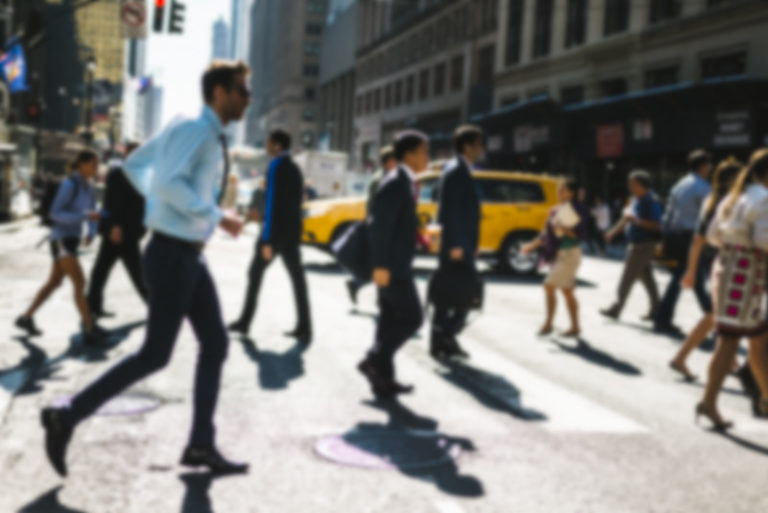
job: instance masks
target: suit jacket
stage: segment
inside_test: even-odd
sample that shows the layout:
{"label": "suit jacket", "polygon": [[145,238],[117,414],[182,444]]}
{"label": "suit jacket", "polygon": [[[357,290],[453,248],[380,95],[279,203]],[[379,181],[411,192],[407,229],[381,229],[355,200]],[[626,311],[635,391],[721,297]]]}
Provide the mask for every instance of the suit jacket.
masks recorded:
{"label": "suit jacket", "polygon": [[138,240],[142,238],[146,230],[144,225],[145,207],[145,200],[131,184],[126,177],[121,166],[112,166],[107,174],[103,208],[107,215],[103,217],[99,224],[99,232],[104,236],[108,236],[113,226],[121,226],[124,238],[128,240]]}
{"label": "suit jacket", "polygon": [[284,154],[275,158],[270,164],[267,178],[266,197],[264,216],[264,221],[260,237],[262,243],[269,244],[277,248],[296,246],[300,243],[303,229],[302,208],[304,189],[304,179],[301,171],[288,154]]}
{"label": "suit jacket", "polygon": [[451,249],[459,247],[463,249],[465,262],[474,262],[474,256],[477,252],[479,240],[480,203],[476,187],[469,168],[462,158],[456,158],[448,164],[442,176],[439,188],[440,192],[438,220],[442,227],[442,238],[440,255],[442,261],[446,260],[449,256]]}
{"label": "suit jacket", "polygon": [[412,278],[412,265],[415,254],[415,242],[414,237],[418,227],[414,194],[414,186],[405,169],[401,168],[389,173],[382,181],[373,201],[372,210],[369,220],[369,239],[372,268],[385,268],[389,270],[394,281]]}

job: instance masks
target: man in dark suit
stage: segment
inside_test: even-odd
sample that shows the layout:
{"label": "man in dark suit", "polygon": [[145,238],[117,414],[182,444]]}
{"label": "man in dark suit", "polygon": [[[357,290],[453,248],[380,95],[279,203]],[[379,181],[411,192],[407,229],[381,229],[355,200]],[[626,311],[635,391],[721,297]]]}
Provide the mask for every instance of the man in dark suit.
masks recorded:
{"label": "man in dark suit", "polygon": [[[390,145],[383,147],[380,153],[380,157],[381,169],[371,177],[371,180],[368,186],[368,195],[366,207],[366,218],[371,214],[374,198],[383,179],[393,170],[397,168],[398,163],[394,155],[394,148]],[[347,281],[347,287],[352,304],[357,304],[357,298],[359,290],[369,282],[354,278]]]}
{"label": "man in dark suit", "polygon": [[391,398],[398,394],[411,392],[413,387],[400,384],[395,379],[394,356],[403,344],[416,333],[423,321],[423,312],[414,279],[412,265],[415,252],[415,237],[418,227],[416,211],[416,195],[415,172],[426,170],[429,160],[428,136],[414,129],[397,134],[394,146],[395,157],[401,165],[384,178],[374,198],[370,219],[369,234],[371,262],[373,269],[372,280],[377,287],[380,312],[373,346],[358,368],[368,379],[374,394],[379,398]]}
{"label": "man in dark suit", "polygon": [[[122,261],[136,290],[146,303],[147,291],[142,277],[140,253],[140,242],[145,233],[144,220],[145,203],[143,198],[130,183],[124,173],[122,161],[112,161],[107,175],[103,208],[104,213],[99,224],[99,232],[102,237],[102,242],[92,271],[87,299],[91,314],[97,317],[104,317],[113,315],[104,311],[103,302],[103,292],[111,271],[118,259]],[[130,142],[126,144],[126,158],[138,147],[137,143]]]}
{"label": "man in dark suit", "polygon": [[283,130],[274,130],[269,136],[266,150],[273,159],[270,164],[267,175],[266,200],[263,225],[249,273],[249,280],[243,309],[239,319],[228,327],[232,331],[247,334],[256,311],[258,296],[264,272],[276,255],[282,256],[292,282],[298,319],[296,329],[286,334],[294,337],[304,344],[308,344],[312,337],[312,326],[305,274],[301,263],[300,244],[302,233],[302,202],[304,191],[304,181],[301,171],[290,157],[291,136]]}
{"label": "man in dark suit", "polygon": [[[480,202],[471,173],[472,166],[484,155],[483,129],[470,125],[458,127],[454,136],[454,144],[457,155],[445,168],[439,187],[440,192],[438,221],[442,228],[440,259],[440,269],[446,271],[464,266],[475,269],[475,256],[478,251],[480,211]],[[434,358],[451,357],[468,357],[467,353],[461,348],[456,338],[463,328],[468,314],[468,310],[436,307],[433,318],[430,353]]]}

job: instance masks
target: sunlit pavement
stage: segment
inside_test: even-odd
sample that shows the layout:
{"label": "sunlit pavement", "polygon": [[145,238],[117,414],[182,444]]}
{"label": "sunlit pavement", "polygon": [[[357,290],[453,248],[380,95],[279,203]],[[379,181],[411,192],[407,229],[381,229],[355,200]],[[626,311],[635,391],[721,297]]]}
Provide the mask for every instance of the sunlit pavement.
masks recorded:
{"label": "sunlit pavement", "polygon": [[[681,383],[666,367],[679,342],[653,335],[639,319],[647,307],[643,290],[636,286],[621,323],[606,321],[596,311],[610,303],[621,268],[617,262],[588,258],[583,265],[579,292],[584,328],[582,343],[556,337],[536,339],[543,303],[539,281],[489,276],[486,310],[474,319],[461,340],[473,357],[466,364],[438,365],[427,355],[427,327],[398,357],[399,377],[417,388],[398,405],[374,403],[355,365],[372,339],[375,290],[364,288],[358,310],[351,308],[344,285],[345,276],[321,251],[305,250],[316,337],[305,353],[282,334],[294,326],[294,306],[286,273],[279,262],[268,272],[250,342],[232,338],[217,416],[218,444],[227,455],[252,462],[249,475],[217,479],[177,466],[188,432],[196,341],[186,325],[169,368],[143,382],[78,428],[69,453],[70,477],[62,482],[44,458],[39,408],[72,394],[142,342],[144,310],[119,266],[108,286],[107,309],[120,314],[103,325],[119,329],[108,349],[85,352],[75,335],[78,324],[68,284],[36,316],[45,336],[23,340],[11,324],[45,278],[51,260],[46,246],[34,248],[45,232],[29,221],[0,230],[0,512],[308,512],[406,512],[410,513],[513,512],[756,512],[768,509],[768,424],[753,420],[737,382],[729,377],[721,401],[723,411],[737,426],[727,437],[695,425],[692,414],[703,385]],[[232,319],[240,308],[254,233],[235,240],[219,233],[205,252],[217,280],[226,318]],[[683,328],[693,326],[699,315],[691,294],[685,292],[676,317]],[[710,352],[698,351],[691,359],[692,370],[704,376]],[[421,291],[434,260],[417,261]],[[560,306],[557,327],[567,329],[564,306]],[[89,269],[95,256],[92,249],[83,256]]]}

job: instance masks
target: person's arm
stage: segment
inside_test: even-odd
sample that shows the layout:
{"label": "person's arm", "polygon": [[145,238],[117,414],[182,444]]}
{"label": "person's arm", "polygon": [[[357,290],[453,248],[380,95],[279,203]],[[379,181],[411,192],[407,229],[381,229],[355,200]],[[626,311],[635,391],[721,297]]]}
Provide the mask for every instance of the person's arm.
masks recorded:
{"label": "person's arm", "polygon": [[379,270],[391,271],[390,266],[390,249],[393,243],[393,233],[398,213],[404,200],[404,191],[395,183],[389,183],[379,190],[374,199],[369,233],[371,252],[371,262],[375,272]]}
{"label": "person's arm", "polygon": [[629,221],[627,217],[622,217],[616,225],[609,230],[605,236],[606,241],[610,242],[614,238],[625,229]]}
{"label": "person's arm", "polygon": [[87,212],[71,210],[71,208],[75,203],[78,188],[73,179],[64,179],[60,185],[50,210],[50,218],[55,222],[65,224],[74,224],[90,218]]}
{"label": "person's arm", "polygon": [[696,234],[692,242],[688,257],[686,272],[681,281],[682,288],[692,288],[695,284],[696,275],[702,250],[706,242],[706,238],[700,234]]}
{"label": "person's arm", "polygon": [[131,185],[141,196],[146,197],[151,185],[151,176],[150,174],[153,162],[157,155],[157,150],[162,146],[161,139],[165,132],[161,132],[144,144],[139,147],[130,154],[123,164],[123,171],[126,179]]}
{"label": "person's arm", "polygon": [[202,197],[192,185],[194,167],[201,155],[209,134],[206,128],[200,126],[194,122],[188,122],[177,127],[166,140],[161,165],[155,172],[154,189],[160,199],[172,206],[178,211],[196,217],[202,217],[208,219],[212,225],[217,225],[222,220],[223,214],[213,200],[213,195],[209,198]]}
{"label": "person's arm", "polygon": [[260,236],[262,241],[267,244],[274,242],[275,234],[274,234],[276,211],[275,199],[277,194],[278,180],[277,172],[278,162],[276,158],[270,165],[268,170],[266,188],[266,194],[264,214],[264,220]]}
{"label": "person's arm", "polygon": [[461,187],[461,183],[456,180],[456,175],[446,175],[440,188],[441,194],[439,207],[441,212],[440,218],[443,225],[442,242],[455,259],[459,260],[465,257],[472,245],[464,225],[466,221],[462,208],[464,192]]}

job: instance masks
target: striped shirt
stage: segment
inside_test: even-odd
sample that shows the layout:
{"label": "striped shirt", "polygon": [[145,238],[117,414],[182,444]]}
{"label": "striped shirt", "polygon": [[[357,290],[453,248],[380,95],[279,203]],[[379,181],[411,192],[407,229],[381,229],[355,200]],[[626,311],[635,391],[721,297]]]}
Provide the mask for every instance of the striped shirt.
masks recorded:
{"label": "striped shirt", "polygon": [[196,242],[204,242],[210,237],[221,219],[222,215],[217,203],[223,172],[223,157],[221,137],[225,134],[219,116],[207,105],[197,119],[176,121],[130,155],[124,166],[125,174],[134,186],[146,199],[145,224],[147,228],[181,239]]}

